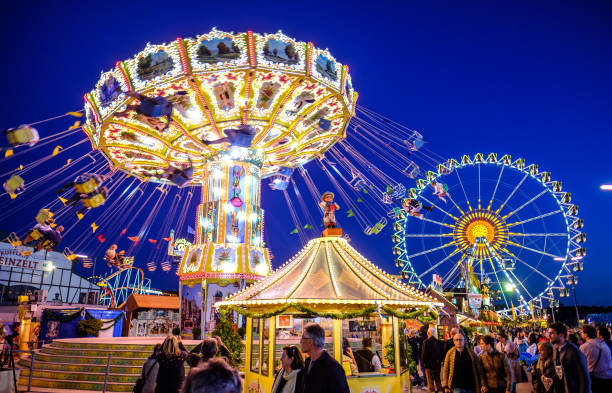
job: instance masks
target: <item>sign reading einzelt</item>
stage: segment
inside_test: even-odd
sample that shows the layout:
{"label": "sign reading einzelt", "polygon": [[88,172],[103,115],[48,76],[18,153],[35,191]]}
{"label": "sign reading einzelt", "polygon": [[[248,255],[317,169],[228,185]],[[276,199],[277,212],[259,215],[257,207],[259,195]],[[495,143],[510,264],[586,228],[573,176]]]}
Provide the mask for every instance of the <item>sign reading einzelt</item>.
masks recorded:
{"label": "sign reading einzelt", "polygon": [[11,249],[7,250],[0,250],[0,266],[1,266],[30,269],[33,270],[48,270],[48,266],[52,262],[37,258],[34,254],[27,256],[22,256],[17,250]]}

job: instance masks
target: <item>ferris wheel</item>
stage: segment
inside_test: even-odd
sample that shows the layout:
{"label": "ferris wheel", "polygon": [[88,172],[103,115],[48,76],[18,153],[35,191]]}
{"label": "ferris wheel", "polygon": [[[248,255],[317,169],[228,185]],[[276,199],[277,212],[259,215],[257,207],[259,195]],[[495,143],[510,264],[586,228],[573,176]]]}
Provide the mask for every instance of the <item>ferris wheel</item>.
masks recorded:
{"label": "ferris wheel", "polygon": [[409,190],[408,197],[402,201],[403,210],[396,210],[393,239],[397,265],[401,270],[401,276],[414,286],[425,287],[434,276],[444,290],[482,293],[490,306],[506,316],[512,309],[524,314],[532,314],[535,309],[559,305],[556,297],[569,297],[569,288],[577,284],[576,272],[582,271],[586,237],[582,230],[584,221],[578,217],[578,206],[571,202],[571,193],[562,190],[562,182],[552,180],[550,172],[540,172],[537,164],[526,165],[522,157],[513,161],[508,154],[500,158],[494,152],[486,156],[480,153],[472,157],[465,155],[459,161],[451,159],[437,166],[437,172],[427,172],[424,179],[417,179],[417,188]]}

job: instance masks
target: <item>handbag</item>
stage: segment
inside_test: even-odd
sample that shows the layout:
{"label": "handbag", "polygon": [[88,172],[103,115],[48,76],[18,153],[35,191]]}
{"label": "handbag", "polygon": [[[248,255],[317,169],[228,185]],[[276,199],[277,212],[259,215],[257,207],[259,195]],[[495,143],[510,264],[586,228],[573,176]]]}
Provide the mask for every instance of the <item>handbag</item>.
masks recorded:
{"label": "handbag", "polygon": [[157,363],[157,359],[155,361],[146,374],[145,376],[141,375],[141,377],[137,380],[133,389],[133,393],[142,393],[145,383],[146,379],[150,373]]}

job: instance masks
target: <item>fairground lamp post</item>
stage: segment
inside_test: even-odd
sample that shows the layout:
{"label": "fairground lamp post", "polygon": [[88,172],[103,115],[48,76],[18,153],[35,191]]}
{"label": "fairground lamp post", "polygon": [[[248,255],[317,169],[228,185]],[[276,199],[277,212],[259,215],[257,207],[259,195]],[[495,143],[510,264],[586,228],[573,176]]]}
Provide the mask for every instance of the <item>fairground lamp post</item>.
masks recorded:
{"label": "fairground lamp post", "polygon": [[[209,329],[207,316],[215,300],[268,274],[270,270],[269,255],[263,240],[263,211],[261,207],[261,180],[271,176],[270,187],[283,190],[294,168],[318,157],[345,136],[346,127],[354,111],[357,95],[353,89],[347,66],[339,64],[328,50],[317,49],[312,43],[299,42],[283,34],[229,33],[213,29],[210,33],[161,45],[149,45],[133,58],[118,62],[112,71],[103,73],[94,90],[85,95],[85,130],[94,148],[100,150],[114,167],[147,181],[174,185],[164,174],[170,166],[183,169],[193,163],[193,176],[190,186],[202,186],[202,199],[196,214],[196,232],[194,244],[186,250],[178,272],[182,288],[189,288],[190,298],[181,297],[181,308],[188,311],[190,321],[182,326]],[[173,105],[171,122],[162,117],[152,117],[130,109],[129,105],[140,105],[140,101],[133,92],[148,97],[166,97]],[[217,144],[203,143],[230,136],[227,131],[247,125],[254,131],[251,143],[245,146],[228,141]]]}

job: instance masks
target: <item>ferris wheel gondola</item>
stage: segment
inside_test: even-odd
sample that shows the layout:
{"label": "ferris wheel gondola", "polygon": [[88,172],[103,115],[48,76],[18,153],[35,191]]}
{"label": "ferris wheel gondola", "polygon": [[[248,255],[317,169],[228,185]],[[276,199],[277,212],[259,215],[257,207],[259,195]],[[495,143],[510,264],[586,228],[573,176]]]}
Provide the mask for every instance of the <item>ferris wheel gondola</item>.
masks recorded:
{"label": "ferris wheel gondola", "polygon": [[490,295],[491,307],[506,315],[515,309],[524,314],[532,314],[534,310],[559,304],[555,297],[569,297],[569,289],[578,283],[576,273],[583,269],[586,235],[582,231],[584,223],[578,216],[578,206],[572,203],[571,193],[563,191],[561,182],[552,180],[550,172],[540,171],[537,164],[526,165],[524,158],[513,161],[508,154],[500,158],[494,153],[487,156],[479,153],[472,157],[465,155],[459,160],[451,159],[437,166],[437,172],[428,171],[423,178],[416,180],[417,188],[408,190],[408,197],[402,201],[403,209],[395,217],[393,241],[396,264],[401,270],[402,277],[415,286],[424,287],[433,273],[442,278],[442,287],[450,291],[460,289]]}

